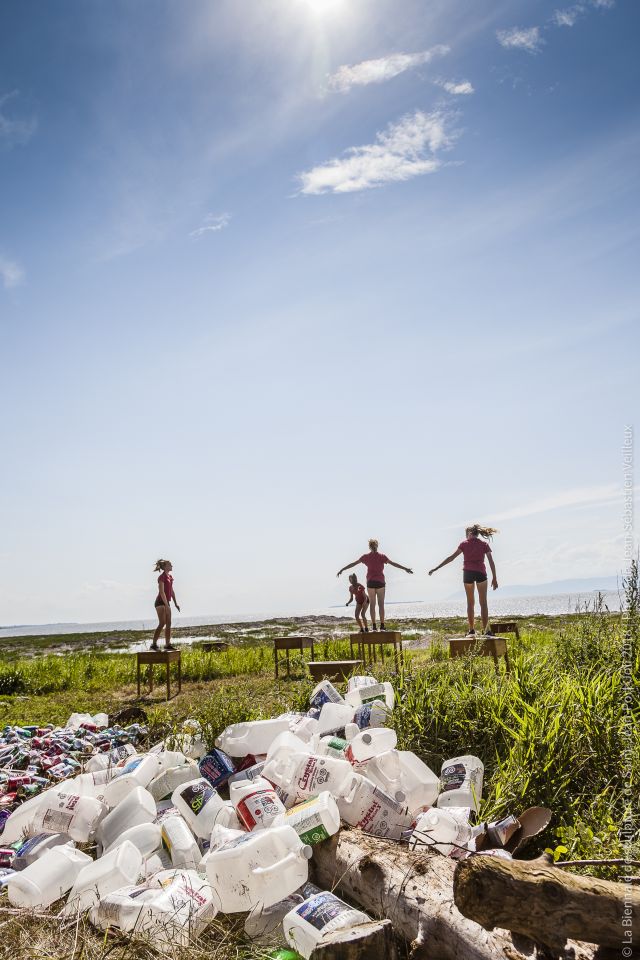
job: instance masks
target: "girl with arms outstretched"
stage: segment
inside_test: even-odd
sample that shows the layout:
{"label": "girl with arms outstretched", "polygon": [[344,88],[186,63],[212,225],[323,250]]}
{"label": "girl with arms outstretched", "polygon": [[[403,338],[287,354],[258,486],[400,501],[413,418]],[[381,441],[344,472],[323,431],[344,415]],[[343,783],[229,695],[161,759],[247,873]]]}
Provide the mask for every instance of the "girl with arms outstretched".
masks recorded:
{"label": "girl with arms outstretched", "polygon": [[173,600],[176,609],[180,612],[174,588],[171,561],[160,559],[156,562],[154,572],[161,571],[158,580],[158,595],[155,601],[155,607],[159,622],[154,634],[150,650],[158,650],[158,640],[163,629],[165,630],[165,650],[175,650],[171,643],[171,600]]}
{"label": "girl with arms outstretched", "polygon": [[367,588],[370,604],[370,612],[373,630],[377,631],[376,620],[376,602],[378,603],[380,618],[380,631],[385,629],[385,616],[384,603],[386,586],[384,572],[384,565],[389,564],[410,574],[414,573],[411,569],[389,559],[386,555],[379,553],[377,539],[369,539],[370,552],[361,556],[358,560],[346,565],[338,571],[338,577],[346,570],[362,563],[367,567]]}
{"label": "girl with arms outstretched", "polygon": [[469,627],[468,636],[475,637],[475,587],[478,592],[483,629],[486,635],[492,635],[488,627],[489,619],[487,597],[488,580],[485,562],[486,557],[492,572],[492,587],[495,591],[498,587],[497,574],[489,541],[498,531],[494,528],[474,524],[466,529],[466,539],[459,544],[456,551],[429,572],[429,576],[462,554],[464,558],[463,567],[463,583],[465,588],[467,601],[467,614]]}

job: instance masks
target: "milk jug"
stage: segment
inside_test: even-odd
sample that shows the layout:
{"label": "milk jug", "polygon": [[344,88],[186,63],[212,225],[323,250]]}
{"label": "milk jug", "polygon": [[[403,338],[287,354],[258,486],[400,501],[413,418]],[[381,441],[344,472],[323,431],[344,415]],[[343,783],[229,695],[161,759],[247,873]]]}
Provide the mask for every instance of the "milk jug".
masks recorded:
{"label": "milk jug", "polygon": [[440,788],[440,780],[430,768],[412,752],[406,751],[391,750],[381,755],[373,758],[365,764],[364,774],[377,785],[400,801],[405,802],[411,814],[425,807],[429,807],[435,804]]}
{"label": "milk jug", "polygon": [[27,840],[17,849],[13,862],[13,867],[17,870],[22,870],[38,859],[48,850],[56,846],[64,844],[75,846],[74,842],[70,840],[69,836],[65,834],[39,834]]}
{"label": "milk jug", "polygon": [[204,777],[198,777],[180,785],[174,791],[171,798],[172,802],[179,811],[195,835],[204,839],[208,839],[219,815],[224,806],[224,802],[217,792]]}
{"label": "milk jug", "polygon": [[43,802],[46,795],[44,792],[28,799],[15,810],[11,814],[5,823],[4,829],[1,836],[2,845],[6,847],[14,843],[22,838],[29,827],[35,815],[36,810]]}
{"label": "milk jug", "polygon": [[91,857],[69,845],[59,845],[49,850],[22,871],[16,873],[10,877],[7,886],[9,901],[14,906],[29,909],[40,909],[48,907],[66,893],[72,886],[83,867],[92,862]]}
{"label": "milk jug", "polygon": [[214,892],[219,898],[222,911],[226,913],[240,912],[253,909],[258,903],[269,906],[297,890],[308,878],[308,860],[311,855],[311,847],[304,845],[292,827],[283,825],[242,835],[228,840],[209,853],[206,868],[209,881]]}
{"label": "milk jug", "polygon": [[330,892],[324,891],[313,896],[291,910],[283,919],[283,928],[287,942],[293,947],[307,960],[325,934],[371,921],[367,915],[351,907]]}
{"label": "milk jug", "polygon": [[319,756],[326,756],[338,759],[346,759],[345,753],[349,742],[343,738],[335,736],[325,736],[313,739],[310,746],[312,751]]}
{"label": "milk jug", "polygon": [[42,802],[36,809],[29,827],[29,833],[40,832],[65,833],[77,842],[88,842],[107,811],[106,806],[98,800],[91,797],[64,793],[58,790],[50,789],[44,792]]}
{"label": "milk jug", "polygon": [[161,829],[163,845],[170,855],[173,867],[179,868],[196,869],[201,858],[201,854],[192,832],[183,818],[179,815],[171,815],[162,820]]}
{"label": "milk jug", "polygon": [[188,760],[184,763],[175,765],[166,769],[148,783],[147,788],[157,802],[170,796],[177,787],[199,776],[199,767],[194,761]]}
{"label": "milk jug", "polygon": [[226,728],[215,741],[217,747],[223,750],[232,758],[243,757],[249,754],[266,754],[273,740],[281,733],[289,729],[289,721],[285,718],[272,718],[274,719],[260,720],[233,724]]}
{"label": "milk jug", "polygon": [[347,703],[343,702],[339,703],[327,702],[322,706],[317,723],[317,731],[320,736],[344,730],[346,724],[352,721],[354,713],[354,708]]}
{"label": "milk jug", "polygon": [[384,682],[356,688],[349,691],[346,695],[345,700],[355,708],[372,702],[376,700],[380,700],[384,701],[389,709],[393,710],[395,702],[395,694],[391,683],[387,681]]}
{"label": "milk jug", "polygon": [[265,778],[291,792],[295,790],[299,798],[305,798],[316,794],[323,790],[328,790],[335,796],[344,794],[349,790],[353,773],[351,765],[345,760],[341,760],[330,757],[320,757],[307,753],[303,754],[276,755],[265,765],[264,774]]}
{"label": "milk jug", "polygon": [[338,806],[342,819],[349,824],[358,828],[371,835],[400,840],[412,822],[406,806],[387,794],[364,776],[353,773],[352,787],[347,796],[338,798]]}
{"label": "milk jug", "polygon": [[449,810],[432,807],[417,818],[409,842],[410,849],[415,849],[421,846],[431,846],[447,856],[458,856],[465,853],[472,836],[472,829],[469,823],[460,818],[455,818]]}
{"label": "milk jug", "polygon": [[483,763],[478,757],[471,755],[462,755],[443,762],[441,773],[441,785],[442,791],[438,799],[438,807],[442,808],[451,807],[464,807],[473,809],[478,812],[482,794],[484,767]]}
{"label": "milk jug", "polygon": [[104,792],[106,803],[111,807],[117,806],[130,792],[134,787],[145,787],[158,775],[159,763],[156,754],[138,754],[130,759],[122,768],[116,770],[112,779],[106,787]]}
{"label": "milk jug", "polygon": [[374,686],[379,682],[373,676],[367,675],[356,675],[349,678],[347,684],[347,692],[351,692],[357,689]]}
{"label": "milk jug", "polygon": [[335,703],[344,703],[344,698],[329,680],[324,679],[315,687],[310,696],[310,704],[311,708],[320,710],[324,704],[328,702]]}
{"label": "milk jug", "polygon": [[144,861],[160,850],[162,844],[161,829],[158,824],[151,822],[137,824],[123,831],[103,853],[103,856],[110,852],[122,843],[126,841],[130,842],[139,850]]}
{"label": "milk jug", "polygon": [[317,731],[318,723],[316,719],[305,714],[286,714],[282,717],[287,717],[289,725],[289,731],[307,743]]}
{"label": "milk jug", "polygon": [[104,896],[125,885],[137,882],[142,869],[143,860],[140,851],[130,841],[125,840],[111,852],[84,866],[76,878],[62,916],[74,916],[88,909]]}
{"label": "milk jug", "polygon": [[390,718],[390,711],[385,701],[381,700],[374,700],[373,702],[364,704],[355,710],[353,718],[355,724],[361,729],[372,727],[376,728],[386,726]]}
{"label": "milk jug", "polygon": [[353,764],[365,762],[396,747],[398,737],[394,729],[382,727],[362,731],[350,741],[345,751],[345,758]]}
{"label": "milk jug", "polygon": [[126,798],[102,820],[97,831],[97,838],[104,849],[108,848],[128,829],[141,823],[152,822],[156,816],[156,805],[150,793],[144,787],[134,787]]}
{"label": "milk jug", "polygon": [[273,785],[263,777],[252,781],[240,781],[230,785],[230,799],[235,809],[238,818],[248,831],[259,830],[269,827],[279,815],[285,813],[284,806],[276,794]]}
{"label": "milk jug", "polygon": [[340,828],[340,815],[337,803],[329,791],[322,791],[319,795],[304,801],[278,816],[274,821],[274,826],[285,824],[293,827],[303,843],[312,846],[327,839],[338,832]]}
{"label": "milk jug", "polygon": [[265,759],[254,764],[239,771],[231,776],[228,781],[229,787],[232,785],[230,784],[244,780],[254,780],[261,775],[265,765],[266,761]]}

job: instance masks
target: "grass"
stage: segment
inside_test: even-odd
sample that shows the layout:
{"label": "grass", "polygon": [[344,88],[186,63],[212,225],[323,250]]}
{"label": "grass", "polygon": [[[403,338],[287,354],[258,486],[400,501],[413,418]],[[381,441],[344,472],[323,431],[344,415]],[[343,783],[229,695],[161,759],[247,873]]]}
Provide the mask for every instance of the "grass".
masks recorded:
{"label": "grass", "polygon": [[[611,614],[599,604],[567,618],[527,618],[521,622],[521,641],[510,640],[511,674],[496,673],[490,659],[474,655],[451,661],[443,637],[454,631],[449,621],[416,621],[403,627],[403,632],[429,639],[408,652],[405,671],[397,677],[379,666],[373,672],[381,679],[392,679],[398,697],[393,719],[401,748],[415,751],[437,773],[443,760],[456,754],[475,753],[486,763],[482,818],[494,818],[535,805],[549,806],[555,815],[546,833],[525,854],[536,855],[542,845],[562,849],[562,859],[603,859],[623,856],[620,826],[629,812],[627,798],[637,796],[640,780],[639,633],[636,573],[627,586],[627,614]],[[311,682],[301,677],[274,681],[272,651],[264,637],[296,630],[296,624],[277,623],[243,636],[243,641],[220,655],[185,647],[183,654],[183,693],[167,704],[162,701],[162,686],[153,697],[142,697],[155,736],[173,730],[187,715],[200,719],[209,743],[227,723],[306,708]],[[14,649],[0,666],[0,723],[64,722],[73,710],[114,710],[136,702],[134,657],[115,653],[79,652],[35,657],[25,647],[26,656],[17,656]],[[59,929],[53,942],[47,921],[0,914],[4,935],[0,956],[96,958],[146,958],[145,948],[97,936],[88,927]],[[238,918],[225,918],[190,950],[181,954],[182,960],[237,960],[261,955],[243,943]],[[349,652],[346,623],[341,635],[319,643],[318,659],[345,658]],[[623,637],[627,636],[626,657],[631,659],[631,696],[626,702],[622,685]],[[603,867],[584,870],[615,879],[616,869]],[[631,855],[640,857],[637,831]]]}

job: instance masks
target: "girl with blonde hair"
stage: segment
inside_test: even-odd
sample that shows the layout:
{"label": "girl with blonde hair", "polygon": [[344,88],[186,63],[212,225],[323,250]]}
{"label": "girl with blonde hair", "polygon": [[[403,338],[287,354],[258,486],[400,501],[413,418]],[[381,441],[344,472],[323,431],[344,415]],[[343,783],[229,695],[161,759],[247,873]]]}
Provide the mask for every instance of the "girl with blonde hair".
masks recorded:
{"label": "girl with blonde hair", "polygon": [[478,592],[483,629],[486,636],[493,636],[488,626],[489,622],[487,595],[488,581],[485,563],[485,556],[488,561],[492,574],[492,590],[498,589],[497,575],[489,540],[499,531],[495,528],[483,526],[476,523],[466,528],[466,539],[460,543],[455,551],[438,565],[429,571],[429,576],[462,554],[464,558],[463,567],[463,583],[465,588],[467,601],[467,614],[469,629],[467,636],[475,637],[475,587]]}
{"label": "girl with blonde hair", "polygon": [[384,572],[384,565],[389,564],[410,574],[414,573],[411,569],[393,561],[385,555],[380,553],[378,549],[379,545],[377,539],[369,539],[370,553],[362,555],[359,559],[341,568],[337,574],[338,578],[344,571],[362,563],[367,567],[367,589],[370,605],[370,613],[373,631],[377,631],[376,620],[376,602],[378,603],[380,618],[380,630],[385,630],[385,614],[384,603],[386,586]]}
{"label": "girl with blonde hair", "polygon": [[159,622],[154,634],[150,650],[158,651],[158,640],[163,629],[165,630],[165,649],[170,651],[175,649],[171,644],[171,600],[173,600],[176,609],[180,612],[173,584],[174,579],[171,573],[173,568],[171,562],[163,559],[158,559],[154,568],[154,572],[161,571],[158,580],[158,595],[155,601],[155,607]]}

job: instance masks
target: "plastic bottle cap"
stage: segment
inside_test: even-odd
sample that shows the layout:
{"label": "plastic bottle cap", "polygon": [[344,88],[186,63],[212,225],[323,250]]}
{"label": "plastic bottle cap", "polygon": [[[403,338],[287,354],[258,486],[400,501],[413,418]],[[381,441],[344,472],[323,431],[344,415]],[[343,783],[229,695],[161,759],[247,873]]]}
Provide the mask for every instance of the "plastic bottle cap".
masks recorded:
{"label": "plastic bottle cap", "polygon": [[312,858],[313,852],[312,846],[308,845],[304,845],[301,850],[301,855],[304,859],[308,860]]}
{"label": "plastic bottle cap", "polygon": [[369,745],[372,741],[372,735],[368,733],[362,735],[362,742],[367,745]]}
{"label": "plastic bottle cap", "polygon": [[403,791],[397,791],[395,794],[395,799],[399,802],[403,802],[406,800],[406,796]]}

